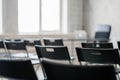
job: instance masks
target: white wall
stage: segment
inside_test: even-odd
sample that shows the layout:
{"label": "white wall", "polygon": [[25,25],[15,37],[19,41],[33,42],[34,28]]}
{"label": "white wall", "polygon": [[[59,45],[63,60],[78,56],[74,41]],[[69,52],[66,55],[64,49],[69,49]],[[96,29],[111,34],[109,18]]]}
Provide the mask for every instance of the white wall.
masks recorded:
{"label": "white wall", "polygon": [[111,39],[113,41],[115,41],[120,40],[120,0],[83,0],[83,23],[84,29],[86,29],[88,33],[92,38],[94,34],[94,31],[95,27],[99,24],[110,24],[112,26]]}
{"label": "white wall", "polygon": [[18,5],[16,4],[18,4],[17,0],[3,0],[3,33],[17,33],[18,31],[18,13],[17,8],[18,10]]}
{"label": "white wall", "polygon": [[2,28],[3,30],[2,25],[2,0],[0,0],[0,34],[2,34]]}
{"label": "white wall", "polygon": [[[64,8],[63,14],[66,14],[66,17],[63,17],[63,20],[67,20],[65,23],[65,21],[61,23],[61,26],[63,26],[62,32],[65,33],[67,33],[67,31],[69,32],[73,32],[73,31],[82,29],[82,0],[68,0],[64,1],[65,3],[63,4]],[[18,2],[17,0],[3,0],[3,33],[18,33],[18,13],[17,11],[18,5],[17,1]],[[65,4],[67,4],[66,9],[65,8]],[[67,10],[66,12],[64,11]],[[64,27],[67,26],[66,28]],[[69,30],[64,30],[67,29]]]}
{"label": "white wall", "polygon": [[68,32],[75,32],[73,31],[78,30],[82,29],[82,0],[68,0]]}

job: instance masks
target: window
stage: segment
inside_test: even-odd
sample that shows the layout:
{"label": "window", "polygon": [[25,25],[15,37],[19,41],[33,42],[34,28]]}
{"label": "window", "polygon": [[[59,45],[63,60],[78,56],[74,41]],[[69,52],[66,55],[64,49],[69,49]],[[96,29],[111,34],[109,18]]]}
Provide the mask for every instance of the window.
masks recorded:
{"label": "window", "polygon": [[18,0],[18,28],[19,30],[18,31],[23,33],[26,32],[32,33],[35,32],[39,32],[39,9],[40,11],[39,6],[40,6],[39,3],[40,5],[39,0]]}
{"label": "window", "polygon": [[41,15],[41,30],[44,31],[60,31],[60,0],[42,0]]}
{"label": "window", "polygon": [[[47,32],[52,31],[56,32],[60,31],[61,27],[60,29],[60,9],[61,11],[60,6],[60,0],[18,0],[18,27],[19,25],[18,29],[20,30],[17,30],[21,33],[27,32],[32,33],[38,32],[40,31]],[[39,4],[41,3],[42,5]]]}

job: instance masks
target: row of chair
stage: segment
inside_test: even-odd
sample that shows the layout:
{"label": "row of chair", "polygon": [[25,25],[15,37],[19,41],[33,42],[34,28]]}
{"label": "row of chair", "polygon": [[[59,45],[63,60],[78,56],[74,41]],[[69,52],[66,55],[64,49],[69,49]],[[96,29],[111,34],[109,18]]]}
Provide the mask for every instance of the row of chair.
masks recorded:
{"label": "row of chair", "polygon": [[[64,54],[64,56],[67,55],[68,60],[70,60],[71,58],[69,58],[70,56],[69,56],[69,52],[68,52],[67,46],[57,46],[57,47],[56,46],[40,46],[40,45],[35,46],[36,48],[37,53],[43,53],[43,54],[38,54],[39,59],[42,56],[43,58],[44,56],[48,56],[49,57],[52,56],[52,53],[57,53],[57,54],[54,55],[57,56],[59,55],[59,56],[63,56],[62,54]],[[113,48],[113,44],[112,43],[82,43],[82,47],[87,47],[87,48]],[[42,48],[38,49],[38,46]],[[61,53],[63,53],[61,54]],[[17,45],[16,45],[17,46]],[[15,48],[16,48],[16,47]],[[58,53],[57,52],[58,52]],[[56,58],[56,57],[55,58]]]}
{"label": "row of chair", "polygon": [[[66,51],[66,47],[65,50],[63,50],[61,51],[61,50],[59,50],[60,47],[63,47],[64,48],[65,46],[54,46],[54,48],[52,48],[53,46],[49,46],[48,48],[47,46],[38,46],[38,45],[35,46],[36,47],[36,50],[39,55],[39,58],[47,57],[46,58],[57,59],[57,56],[58,56],[58,59],[62,59],[62,57],[65,57],[65,55],[64,55],[61,57],[62,54],[64,51],[67,52],[67,55],[68,57],[67,58],[68,58],[68,60],[70,60],[70,58],[68,54],[70,54]],[[105,50],[103,49],[104,51],[102,51],[102,49],[98,49],[99,51],[95,52],[92,51],[92,53],[90,53],[90,51],[91,49],[90,50],[88,49],[88,52],[85,52],[83,51],[84,53],[83,54],[85,54],[85,53],[89,53],[94,55],[97,55],[97,56],[100,55],[104,53],[106,54],[106,53],[111,53],[111,54],[114,54],[114,56],[118,56],[118,55],[115,55],[114,53],[116,53],[117,52],[118,53],[117,51],[119,50],[114,50],[114,49],[107,49],[107,50]],[[81,56],[80,59],[83,59],[85,61],[85,59],[84,56],[81,53],[83,52],[79,52],[79,50],[77,51],[78,54],[81,54],[80,56]],[[44,52],[48,51],[49,53],[47,53],[48,55],[45,55]],[[52,53],[55,55],[54,58],[53,57]],[[58,79],[52,79],[52,80],[58,80]],[[45,68],[44,65],[43,65],[44,69],[46,70]],[[46,74],[48,73],[45,70]],[[111,50],[111,51],[107,51],[107,50]],[[84,50],[87,51],[87,50],[86,50],[87,48]],[[57,54],[57,52],[60,52]],[[71,78],[71,80],[74,80]],[[114,51],[113,53],[111,52]],[[110,58],[109,56],[108,58]],[[42,64],[44,64],[44,62]],[[42,48],[44,48],[42,49]],[[54,48],[56,48],[54,49]],[[77,50],[77,48],[76,49]],[[115,58],[115,59],[117,59]],[[47,76],[48,77],[48,75]],[[96,50],[96,49],[95,49]],[[81,50],[80,50],[81,51]],[[105,52],[106,51],[106,52]],[[53,52],[54,52],[54,53]],[[79,56],[79,55],[78,56]],[[109,55],[110,56],[110,55]],[[113,58],[112,58],[113,59]],[[116,60],[115,60],[116,61]],[[98,62],[97,62],[98,63]],[[34,80],[34,79],[33,80]],[[49,80],[49,79],[48,79]],[[51,79],[50,80],[51,80]],[[63,79],[64,80],[64,79]],[[66,80],[66,79],[65,79]],[[69,80],[70,80],[70,79]],[[76,79],[77,80],[77,79]],[[104,79],[103,79],[104,80]]]}
{"label": "row of chair", "polygon": [[[49,76],[48,75],[50,75],[50,74],[48,74],[48,72],[46,71],[46,68],[44,67],[44,65],[43,65],[44,69],[45,69],[47,76],[47,78],[49,78]],[[59,80],[59,79],[52,79],[52,80]],[[70,80],[74,80],[71,78]],[[108,53],[107,51],[105,54]],[[51,68],[54,69],[54,67]],[[83,70],[83,69],[80,69],[80,70]],[[89,51],[87,53],[89,53]],[[113,55],[114,53],[112,53]],[[42,64],[44,64],[44,62]],[[69,71],[68,69],[67,71]],[[110,51],[111,54],[111,51]],[[61,69],[58,69],[61,70]],[[86,69],[89,70],[89,69]],[[48,69],[48,70],[50,70]],[[85,50],[86,51],[86,50]],[[98,52],[97,52],[98,53]],[[55,53],[54,53],[55,54]],[[100,54],[100,53],[99,53]],[[83,56],[82,56],[83,57]],[[83,58],[84,59],[84,58]],[[68,67],[69,68],[69,67]],[[71,68],[70,68],[71,69]],[[62,72],[61,72],[62,73]],[[63,72],[64,73],[64,72]],[[82,73],[82,72],[81,72]],[[52,74],[52,73],[51,74]],[[108,74],[108,73],[107,73]],[[55,75],[55,74],[54,74]],[[68,77],[67,77],[68,78]],[[76,78],[75,78],[76,79]],[[48,79],[49,80],[49,79]],[[104,79],[103,80],[104,80]]]}
{"label": "row of chair", "polygon": [[[13,39],[15,40],[8,39],[2,40],[4,39],[0,39],[0,49],[4,49],[5,53],[8,53],[6,51],[8,50],[9,54],[11,52],[9,51],[10,49],[15,50],[22,50],[26,51],[28,57],[28,54],[26,46],[30,46],[33,45],[31,46],[38,45],[42,45],[41,40],[37,39],[32,41],[31,43],[31,41],[27,39],[23,40],[19,39]],[[49,38],[44,38],[46,39],[43,39],[45,45],[59,45],[63,46],[63,40],[60,38],[55,39],[51,38],[47,39]],[[5,50],[6,48],[7,50]],[[18,46],[19,46],[19,47],[18,48]]]}
{"label": "row of chair", "polygon": [[[114,64],[119,65],[120,58],[119,55],[118,49],[108,48],[104,46],[105,47],[94,48],[96,47],[92,48],[94,47],[90,48],[76,48],[77,57],[79,62],[80,62],[80,65],[83,61],[86,62],[95,63],[99,63],[99,65],[104,64],[105,66],[105,64],[109,65]],[[61,50],[59,49],[61,46],[58,47],[59,46],[53,46],[55,47],[51,46],[46,47],[48,46],[46,46],[42,47],[44,46],[39,46],[37,45],[35,46],[39,55],[39,58],[46,58],[61,60],[70,60],[69,55],[66,55],[70,53],[66,52],[68,53],[63,53],[67,51],[65,50]],[[59,48],[57,49],[55,48]]]}
{"label": "row of chair", "polygon": [[[55,46],[64,46],[63,41],[61,38],[56,39],[54,38],[48,38],[44,39],[44,44],[48,46],[52,46],[50,45]],[[106,44],[108,43],[100,43],[102,44],[96,43],[86,43],[88,44],[82,43],[82,47],[89,46],[94,48],[94,47],[98,48],[104,46],[102,47],[113,48],[113,44],[111,43]],[[39,40],[34,40],[33,44],[32,42],[31,44],[29,40],[26,40],[24,41],[26,45],[31,45],[29,44],[37,45],[41,45],[41,41]],[[120,42],[118,40],[118,49],[119,47]],[[4,42],[1,41],[2,46],[3,44],[2,43]],[[17,42],[19,41],[18,39]],[[16,41],[15,42],[16,44]],[[73,45],[72,44],[72,46],[73,46]],[[106,47],[106,45],[107,45],[107,46]],[[3,47],[4,47],[4,46],[3,45]],[[1,48],[2,48],[2,47],[1,46]]]}
{"label": "row of chair", "polygon": [[[46,60],[41,60],[41,63],[44,68],[45,71],[47,76],[47,80],[90,80],[88,79],[93,80],[117,80],[117,78],[115,74],[116,73],[114,67],[109,65],[105,66],[86,66],[72,65],[64,64],[53,62]],[[2,76],[2,78],[8,78],[12,80],[38,80],[38,78],[30,61],[31,60],[0,60],[0,76]]]}
{"label": "row of chair", "polygon": [[[82,46],[85,48],[76,48],[77,57],[79,62],[85,61],[86,62],[95,63],[99,63],[100,65],[103,64],[101,65],[105,64],[103,65],[107,64],[108,65],[115,64],[119,65],[120,64],[119,60],[120,61],[119,53],[118,49],[114,49],[112,43],[88,43],[89,45],[89,46],[85,45],[87,46]],[[38,48],[42,48],[42,46],[38,47],[40,46],[35,46]],[[50,53],[48,54],[46,55],[50,55],[52,56],[51,59],[53,57]],[[42,55],[40,56],[42,57],[46,57],[45,56]],[[38,53],[43,53],[44,54],[44,52],[40,52]],[[50,50],[50,52],[52,51],[53,53],[53,50]],[[44,51],[46,50],[42,50],[40,51]],[[46,56],[47,57],[47,58],[51,58],[49,57]],[[61,53],[63,52],[62,50]],[[91,47],[90,45],[91,44]]]}
{"label": "row of chair", "polygon": [[[47,77],[48,80],[75,80],[86,79],[84,80],[89,79],[96,80],[117,80],[115,76],[115,72],[113,67],[111,66],[80,66],[72,65],[58,64],[47,61],[41,60],[43,61],[41,61],[46,73]],[[9,78],[13,80],[15,79],[16,80],[38,80],[38,79],[34,70],[30,61],[28,60],[0,60],[0,75],[4,78]]]}
{"label": "row of chair", "polygon": [[[1,39],[1,40],[6,41],[19,42],[21,41],[25,42],[26,45],[33,45],[31,46],[36,45],[42,45],[42,41],[39,39],[22,39],[24,40],[20,39],[12,39],[14,40],[10,39],[4,39],[6,40]],[[44,45],[58,45],[61,46],[59,45],[63,46],[64,45],[63,40],[62,38],[43,38],[43,41]]]}
{"label": "row of chair", "polygon": [[94,66],[89,66],[91,65],[87,66],[73,65],[67,64],[57,63],[52,61],[46,60],[42,60],[41,62],[44,68],[47,78],[47,80],[118,80],[116,76],[116,73],[114,67],[109,65],[99,66],[98,65]]}
{"label": "row of chair", "polygon": [[[29,57],[29,55],[27,51],[25,44],[24,42],[11,42],[11,41],[7,41],[7,42],[5,42],[5,44],[8,51],[11,54],[12,52],[10,52],[10,49],[12,49],[13,50],[14,49],[14,50],[25,50],[27,54],[27,56],[26,57]],[[64,47],[62,46],[60,47],[60,46],[57,46],[57,47],[56,46],[41,46],[43,48],[44,47],[44,50],[41,51],[44,51],[44,53],[45,53],[45,51],[49,53],[46,54],[54,52],[54,50],[59,52],[59,53],[58,55],[61,54],[61,51],[63,54],[64,52],[67,53],[67,55],[70,53],[68,52],[67,46],[65,46]],[[82,43],[82,47],[85,47],[85,48],[113,48],[113,44],[112,43]],[[36,50],[38,53],[40,53],[40,51],[37,49],[37,46],[36,46]],[[60,50],[55,48],[61,48],[62,47],[63,49]],[[38,46],[40,46],[39,44]],[[42,54],[43,52],[41,52]],[[50,55],[52,55],[51,53]],[[64,54],[65,56],[66,54]],[[119,43],[119,42],[118,42]],[[64,48],[65,48],[65,49]],[[44,54],[45,55],[45,54]],[[70,59],[71,59],[71,58]]]}

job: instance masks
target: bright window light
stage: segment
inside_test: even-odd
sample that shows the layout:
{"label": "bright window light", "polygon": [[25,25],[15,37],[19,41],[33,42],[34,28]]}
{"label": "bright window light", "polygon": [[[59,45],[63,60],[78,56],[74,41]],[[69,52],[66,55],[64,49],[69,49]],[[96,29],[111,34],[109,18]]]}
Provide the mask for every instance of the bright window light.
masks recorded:
{"label": "bright window light", "polygon": [[39,9],[40,5],[40,4],[39,0],[18,0],[18,24],[19,28],[18,26],[19,30],[18,31],[23,33],[26,32],[32,33],[35,32],[39,32],[39,16],[40,12],[39,14],[40,7]]}
{"label": "bright window light", "polygon": [[44,31],[60,31],[60,0],[42,0],[41,15],[41,30]]}

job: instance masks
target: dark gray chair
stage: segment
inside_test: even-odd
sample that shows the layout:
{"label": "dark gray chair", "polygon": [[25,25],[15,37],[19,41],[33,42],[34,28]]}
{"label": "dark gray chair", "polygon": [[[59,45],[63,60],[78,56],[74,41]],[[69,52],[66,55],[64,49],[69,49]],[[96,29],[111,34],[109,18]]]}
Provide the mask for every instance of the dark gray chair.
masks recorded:
{"label": "dark gray chair", "polygon": [[[77,57],[79,62],[80,62],[81,65],[84,65],[82,63],[83,61],[88,63],[86,64],[88,65],[113,65],[114,66],[116,70],[116,74],[118,74],[120,73],[120,57],[118,49],[102,49],[88,48],[76,48]],[[117,76],[120,78],[120,76],[118,75]]]}
{"label": "dark gray chair", "polygon": [[43,38],[44,45],[51,46],[64,46],[64,44],[62,38]]}
{"label": "dark gray chair", "polygon": [[112,66],[86,66],[72,65],[62,64],[53,62],[46,60],[42,60],[41,63],[43,66],[47,76],[47,80],[117,80],[115,73],[114,67]]}
{"label": "dark gray chair", "polygon": [[23,41],[20,39],[14,39],[14,41]]}
{"label": "dark gray chair", "polygon": [[103,64],[114,64],[119,65],[120,63],[120,59],[118,49],[102,49],[88,48],[78,48],[77,46],[76,50],[77,56],[79,62],[83,61],[92,63]]}
{"label": "dark gray chair", "polygon": [[37,39],[31,40],[30,42],[30,39],[24,39],[23,41],[25,42],[26,46],[31,46],[38,45],[42,45],[41,40]]}
{"label": "dark gray chair", "polygon": [[[69,54],[68,49],[66,46],[45,46],[35,45],[35,48],[39,59],[43,58],[47,58],[52,60],[63,61],[68,61],[71,65],[72,61]],[[46,75],[42,66],[41,64],[42,71],[43,69],[44,78],[46,78]]]}
{"label": "dark gray chair", "polygon": [[36,72],[35,72],[30,60],[0,60],[0,76],[3,76],[1,77],[6,78],[12,80],[38,80],[37,75],[36,77]]}
{"label": "dark gray chair", "polygon": [[69,49],[65,46],[43,46],[35,45],[36,53],[37,51],[38,58],[46,58],[58,60],[69,60],[67,61],[71,62],[71,60],[68,50]]}
{"label": "dark gray chair", "polygon": [[97,42],[97,41],[100,42],[108,42],[110,40],[111,26],[112,25],[103,24],[101,24],[97,26],[96,29],[94,37],[94,41]]}
{"label": "dark gray chair", "polygon": [[11,41],[11,39],[9,38],[5,38],[5,41]]}
{"label": "dark gray chair", "polygon": [[95,42],[87,43],[83,42],[81,44],[83,49],[84,48],[113,48],[113,43],[93,43]]}
{"label": "dark gray chair", "polygon": [[[27,51],[27,49],[25,43],[26,42],[18,41],[13,41],[15,42],[10,41],[6,41],[5,44],[9,54],[10,54],[10,57],[29,57],[29,55]],[[17,54],[14,54],[15,53]]]}
{"label": "dark gray chair", "polygon": [[41,40],[34,40],[33,43],[34,41],[34,45],[42,45]]}
{"label": "dark gray chair", "polygon": [[31,43],[29,39],[25,39],[23,40],[26,46],[34,46],[34,43]]}

